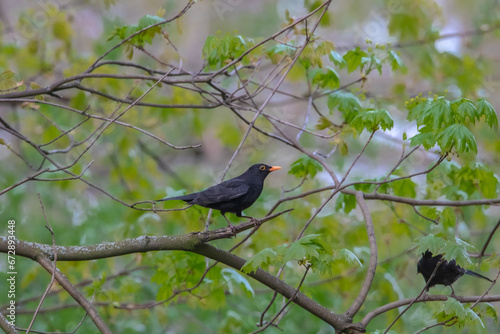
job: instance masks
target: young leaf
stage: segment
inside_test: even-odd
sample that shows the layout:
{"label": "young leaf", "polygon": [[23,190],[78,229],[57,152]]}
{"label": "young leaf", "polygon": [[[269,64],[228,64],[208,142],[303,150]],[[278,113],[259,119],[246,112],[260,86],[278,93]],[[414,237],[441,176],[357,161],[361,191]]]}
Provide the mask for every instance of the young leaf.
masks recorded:
{"label": "young leaf", "polygon": [[279,254],[272,248],[267,248],[262,250],[256,254],[243,265],[241,269],[242,272],[248,274],[257,271],[258,268],[264,268],[278,260]]}
{"label": "young leaf", "polygon": [[385,110],[375,109],[369,109],[365,111],[360,113],[352,120],[351,124],[359,133],[364,129],[371,131],[381,128],[384,131],[392,128],[394,124],[393,120],[389,113]]}
{"label": "young leaf", "polygon": [[314,76],[312,82],[318,85],[319,87],[324,88],[335,89],[339,87],[340,85],[340,79],[338,73],[331,67],[327,67],[327,71],[325,72],[321,71]]}
{"label": "young leaf", "polygon": [[455,238],[456,243],[450,243],[443,249],[445,253],[445,258],[449,261],[454,259],[458,265],[467,267],[473,265],[468,254],[468,250],[474,249],[473,246],[458,238]]}
{"label": "young leaf", "polygon": [[331,51],[329,57],[329,58],[335,65],[339,66],[343,66],[347,65],[347,64],[343,58],[342,56],[335,51]]}
{"label": "young leaf", "polygon": [[457,300],[453,298],[448,298],[443,304],[439,311],[435,315],[438,321],[446,321],[452,317],[456,317],[457,321],[456,325],[459,327],[463,327],[466,324],[478,324],[484,328],[484,324],[478,315],[471,309]]}
{"label": "young leaf", "polygon": [[399,55],[393,50],[390,50],[388,56],[389,62],[393,71],[395,71],[399,69],[404,70],[406,70],[406,66]]}
{"label": "young leaf", "polygon": [[434,234],[430,234],[426,236],[421,238],[417,241],[417,247],[415,251],[417,254],[424,253],[427,249],[431,252],[435,255],[436,255],[442,252],[441,251],[446,245],[446,241],[443,239],[439,237],[434,236]]}
{"label": "young leaf", "polygon": [[303,154],[299,159],[292,163],[291,167],[288,173],[300,178],[308,177],[313,178],[319,172],[323,170],[323,167],[315,160]]}
{"label": "young leaf", "polygon": [[204,57],[208,62],[209,66],[220,67],[237,58],[249,48],[253,45],[253,41],[249,39],[246,39],[240,35],[235,35],[235,36],[227,34],[226,36],[208,36],[202,51]]}
{"label": "young leaf", "polygon": [[437,139],[435,133],[428,127],[426,127],[419,130],[421,132],[410,138],[410,146],[414,146],[421,145],[427,150],[431,149],[432,148],[436,145]]}
{"label": "young leaf", "polygon": [[327,105],[331,112],[336,108],[343,114],[345,122],[350,123],[353,119],[359,112],[362,108],[361,103],[357,96],[349,92],[338,91],[331,94],[328,97]]}
{"label": "young leaf", "polygon": [[350,264],[357,264],[361,267],[363,267],[363,266],[358,257],[351,251],[347,249],[341,249],[337,251],[336,250],[334,257],[335,260],[341,260],[345,261]]}
{"label": "young leaf", "polygon": [[409,112],[407,118],[410,121],[416,120],[418,127],[423,126],[429,126],[425,122],[425,117],[432,106],[431,105],[432,100],[423,100],[419,98],[417,99],[411,99],[407,105]]}
{"label": "young leaf", "polygon": [[477,154],[477,146],[476,141],[474,136],[467,127],[462,124],[453,124],[444,129],[444,131],[439,134],[437,140],[438,144],[443,152],[450,152],[453,147],[460,153],[472,152]]}
{"label": "young leaf", "polygon": [[481,99],[476,102],[476,106],[478,111],[479,117],[483,116],[484,114],[487,124],[492,128],[497,128],[498,126],[498,120],[496,112],[492,105],[487,101],[483,99]]}
{"label": "young leaf", "polygon": [[465,123],[467,119],[468,118],[471,123],[475,124],[476,117],[477,119],[481,116],[477,117],[477,112],[476,108],[470,100],[466,99],[460,99],[462,100],[458,103],[458,107],[456,108],[456,112],[457,118],[461,121],[459,122]]}
{"label": "young leaf", "polygon": [[430,107],[427,111],[424,116],[424,120],[425,124],[431,125],[434,129],[438,129],[442,127],[444,122],[444,127],[448,126],[454,123],[453,113],[449,101],[443,98],[439,98],[432,101]]}
{"label": "young leaf", "polygon": [[356,209],[356,200],[355,196],[341,193],[338,197],[335,204],[335,210],[338,211],[343,208],[345,214],[349,214],[355,207]]}
{"label": "young leaf", "polygon": [[395,195],[398,196],[411,198],[415,198],[416,196],[416,183],[411,180],[412,179],[401,179],[403,180],[395,181],[390,183],[390,186],[393,190]]}
{"label": "young leaf", "polygon": [[362,61],[364,57],[368,57],[368,54],[360,49],[358,46],[356,49],[348,51],[343,57],[343,58],[347,65],[348,71],[349,73],[352,72],[358,68],[363,68],[364,64]]}

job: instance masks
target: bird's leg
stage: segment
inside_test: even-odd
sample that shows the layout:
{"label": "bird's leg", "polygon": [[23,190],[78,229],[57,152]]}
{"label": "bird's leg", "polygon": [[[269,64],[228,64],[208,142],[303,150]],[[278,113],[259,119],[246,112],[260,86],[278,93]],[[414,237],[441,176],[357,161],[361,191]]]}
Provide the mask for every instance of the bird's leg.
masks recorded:
{"label": "bird's leg", "polygon": [[260,223],[261,222],[257,219],[253,217],[247,216],[242,215],[240,211],[239,213],[236,213],[236,216],[242,218],[250,219],[253,223],[256,228]]}
{"label": "bird's leg", "polygon": [[454,290],[452,286],[453,285],[450,285],[451,291],[452,289],[451,297],[456,299],[455,291]]}
{"label": "bird's leg", "polygon": [[236,229],[234,225],[232,225],[225,215],[226,214],[221,212],[222,216],[224,217],[228,224],[228,226],[231,230],[231,231],[235,236],[236,234]]}

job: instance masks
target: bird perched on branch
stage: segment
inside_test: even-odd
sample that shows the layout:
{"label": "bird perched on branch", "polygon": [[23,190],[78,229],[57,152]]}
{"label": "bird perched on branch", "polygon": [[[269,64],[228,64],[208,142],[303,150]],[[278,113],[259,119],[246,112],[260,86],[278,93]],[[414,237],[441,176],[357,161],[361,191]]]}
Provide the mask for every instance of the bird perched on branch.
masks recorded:
{"label": "bird perched on branch", "polygon": [[440,263],[433,278],[427,286],[426,291],[428,292],[430,288],[438,284],[448,286],[452,289],[452,296],[456,296],[452,286],[453,283],[465,274],[472,276],[477,277],[493,282],[493,281],[488,278],[470,270],[465,269],[456,264],[455,260],[448,261],[444,259],[442,255],[438,255],[434,256],[428,249],[426,252],[422,253],[422,257],[417,264],[417,273],[421,273],[427,283],[431,277],[438,263]]}
{"label": "bird perched on branch", "polygon": [[236,214],[236,216],[251,219],[254,217],[242,216],[242,211],[251,206],[258,198],[262,191],[265,178],[273,171],[281,169],[281,166],[271,166],[264,164],[255,164],[242,174],[232,179],[228,180],[202,191],[186,195],[157,200],[157,201],[178,200],[182,200],[189,204],[193,204],[212,209],[219,210],[228,223],[229,228],[234,232],[234,227],[224,214],[228,212]]}

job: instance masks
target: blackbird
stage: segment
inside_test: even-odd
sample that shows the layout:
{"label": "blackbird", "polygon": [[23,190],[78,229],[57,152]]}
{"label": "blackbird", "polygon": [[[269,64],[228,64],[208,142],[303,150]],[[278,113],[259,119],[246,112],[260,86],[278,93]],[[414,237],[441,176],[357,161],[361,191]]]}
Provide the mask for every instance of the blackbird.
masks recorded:
{"label": "blackbird", "polygon": [[234,227],[229,221],[225,215],[226,212],[235,213],[237,217],[241,217],[251,219],[254,217],[242,216],[242,211],[251,206],[259,197],[263,189],[263,184],[266,177],[273,171],[281,169],[281,166],[271,166],[263,164],[255,164],[242,174],[232,179],[228,180],[202,191],[186,195],[173,197],[158,200],[156,201],[178,200],[182,200],[189,204],[193,204],[212,209],[219,210],[228,223],[228,225],[234,232]]}
{"label": "blackbird", "polygon": [[[456,264],[455,260],[448,261],[443,259],[430,283],[429,283],[425,291],[429,291],[429,288],[439,284],[440,285],[450,286],[452,290],[452,296],[456,295],[451,285],[462,276],[466,274],[484,279],[493,282],[492,280],[475,272],[463,268]],[[435,269],[436,266],[443,256],[439,255],[434,256],[428,249],[426,252],[422,253],[422,257],[417,264],[417,273],[421,273],[427,283]]]}

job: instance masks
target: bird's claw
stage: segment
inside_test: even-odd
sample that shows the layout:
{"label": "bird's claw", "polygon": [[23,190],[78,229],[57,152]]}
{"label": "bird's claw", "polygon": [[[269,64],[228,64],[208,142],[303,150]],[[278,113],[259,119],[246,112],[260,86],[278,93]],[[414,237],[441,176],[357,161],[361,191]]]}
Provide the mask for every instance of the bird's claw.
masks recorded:
{"label": "bird's claw", "polygon": [[235,226],[231,224],[229,224],[228,227],[230,228],[231,232],[235,237],[237,233],[237,231],[236,226]]}

